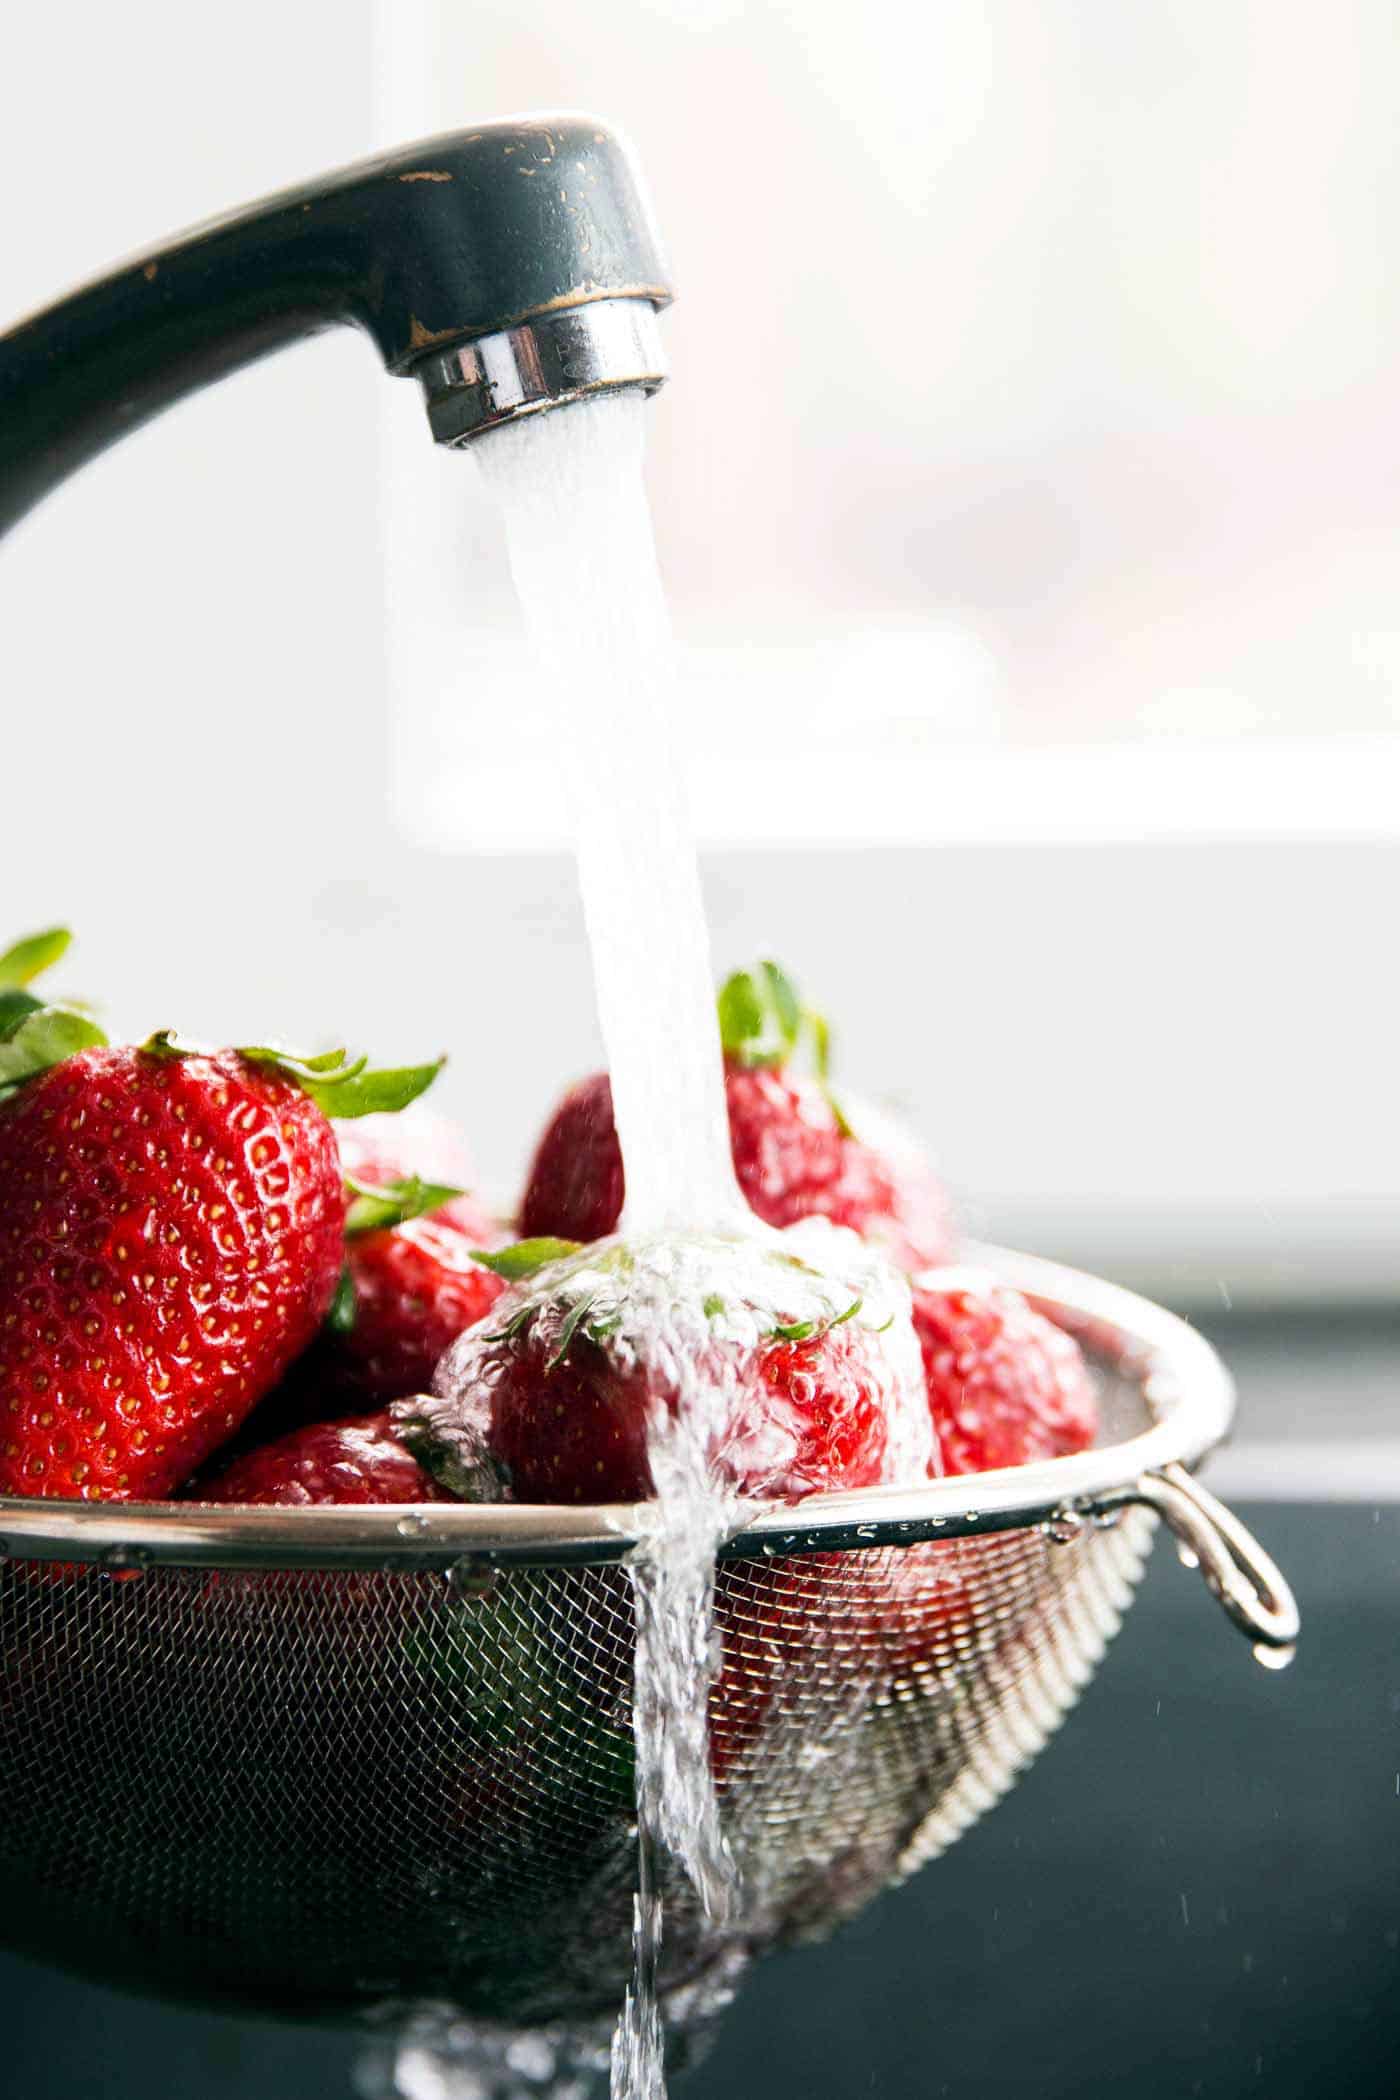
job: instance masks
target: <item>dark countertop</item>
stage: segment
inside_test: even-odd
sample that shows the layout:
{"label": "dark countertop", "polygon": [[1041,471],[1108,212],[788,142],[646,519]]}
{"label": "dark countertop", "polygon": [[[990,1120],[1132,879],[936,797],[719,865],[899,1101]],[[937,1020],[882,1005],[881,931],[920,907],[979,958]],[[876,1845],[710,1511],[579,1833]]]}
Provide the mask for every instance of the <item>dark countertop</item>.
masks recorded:
{"label": "dark countertop", "polygon": [[[883,1900],[828,1946],[773,1960],[753,1973],[706,2063],[680,2088],[689,2100],[848,2100],[865,2092],[895,2100],[1078,2100],[1190,2100],[1190,2096],[1389,2100],[1400,2086],[1400,1673],[1395,1637],[1400,1507],[1263,1505],[1245,1512],[1296,1583],[1306,1636],[1292,1671],[1262,1671],[1193,1577],[1160,1545],[1140,1599],[1078,1710],[1009,1797],[947,1856]],[[292,2094],[303,2100],[346,2100],[354,2046],[346,2037],[167,2010],[6,1959],[0,1962],[6,2092],[21,2100],[94,2093],[111,2100]]]}

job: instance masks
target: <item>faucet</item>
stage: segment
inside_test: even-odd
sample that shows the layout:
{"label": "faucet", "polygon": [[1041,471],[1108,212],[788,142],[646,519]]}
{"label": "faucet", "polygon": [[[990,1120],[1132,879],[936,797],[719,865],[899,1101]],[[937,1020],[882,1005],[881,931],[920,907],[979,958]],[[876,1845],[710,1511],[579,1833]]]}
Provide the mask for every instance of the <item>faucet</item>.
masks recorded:
{"label": "faucet", "polygon": [[436,137],[350,166],[192,229],[138,256],[21,322],[0,339],[0,534],[84,462],[185,395],[294,340],[343,322],[368,332],[390,373],[420,380],[433,439],[457,447],[502,424],[611,388],[657,389],[667,376],[655,315],[673,296],[636,171],[625,147],[603,124],[584,116],[529,115]]}

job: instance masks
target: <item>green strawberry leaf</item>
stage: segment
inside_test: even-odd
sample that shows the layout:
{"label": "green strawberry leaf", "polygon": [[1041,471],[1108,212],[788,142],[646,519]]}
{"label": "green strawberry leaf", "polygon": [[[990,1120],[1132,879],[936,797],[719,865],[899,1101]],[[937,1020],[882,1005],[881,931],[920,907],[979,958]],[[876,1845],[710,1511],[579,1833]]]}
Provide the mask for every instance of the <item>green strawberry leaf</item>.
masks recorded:
{"label": "green strawberry leaf", "polygon": [[324,1324],[333,1334],[344,1336],[353,1331],[357,1310],[354,1284],[348,1265],[342,1271]]}
{"label": "green strawberry leaf", "polygon": [[722,1046],[726,1053],[747,1067],[781,1065],[794,1053],[800,1032],[801,1012],[791,983],[775,964],[763,963],[757,971],[736,971],[724,982],[717,999]]}
{"label": "green strawberry leaf", "polygon": [[829,1023],[825,1016],[812,1010],[807,1010],[805,1017],[811,1045],[814,1074],[825,1087],[829,1077],[831,1054],[831,1032]]}
{"label": "green strawberry leaf", "polygon": [[108,1039],[90,1016],[71,1007],[42,1006],[15,1018],[0,1044],[0,1100],[5,1099],[24,1082],[86,1048],[104,1046]]}
{"label": "green strawberry leaf", "polygon": [[826,1334],[856,1317],[863,1308],[863,1298],[857,1298],[840,1313],[823,1320],[810,1319],[797,1322],[776,1325],[770,1332],[769,1339],[790,1342],[803,1342]]}
{"label": "green strawberry leaf", "polygon": [[852,1126],[842,1106],[839,1098],[825,1077],[821,1075],[818,1079],[819,1087],[836,1123],[839,1134],[846,1138],[852,1138],[855,1134]]}
{"label": "green strawberry leaf", "polygon": [[363,1061],[343,1072],[322,1080],[313,1076],[299,1079],[303,1088],[329,1118],[348,1120],[371,1114],[396,1113],[424,1094],[440,1073],[446,1058],[440,1058],[431,1063],[407,1068],[367,1069]]}
{"label": "green strawberry leaf", "polygon": [[[427,1090],[443,1067],[445,1057],[426,1065],[372,1070],[364,1056],[352,1060],[343,1048],[307,1056],[275,1044],[233,1046],[236,1054],[250,1062],[271,1066],[296,1082],[329,1119],[348,1120],[375,1113],[393,1113],[405,1107]],[[167,1029],[155,1033],[142,1047],[145,1054],[155,1057],[209,1056],[220,1053]]]}
{"label": "green strawberry leaf", "polygon": [[571,1308],[561,1328],[559,1341],[554,1353],[545,1368],[548,1375],[561,1366],[567,1356],[575,1335],[595,1302],[595,1294],[590,1295],[576,1302]]}
{"label": "green strawberry leaf", "polygon": [[345,1187],[354,1199],[347,1211],[344,1229],[347,1237],[354,1237],[367,1232],[394,1227],[416,1217],[431,1214],[465,1192],[459,1187],[422,1181],[417,1175],[381,1185],[365,1184],[346,1174]]}
{"label": "green strawberry leaf", "polygon": [[278,1045],[240,1046],[240,1054],[252,1061],[271,1063],[300,1082],[315,1085],[341,1084],[358,1077],[365,1071],[368,1061],[365,1056],[353,1061],[343,1047],[312,1055],[295,1052]]}
{"label": "green strawberry leaf", "polygon": [[71,933],[67,928],[55,927],[21,939],[0,955],[0,987],[10,988],[23,987],[62,958],[71,943]]}
{"label": "green strawberry leaf", "polygon": [[540,1237],[519,1241],[500,1250],[471,1249],[473,1259],[511,1283],[531,1277],[544,1267],[580,1251],[582,1243],[551,1237]]}
{"label": "green strawberry leaf", "polygon": [[790,980],[777,964],[769,959],[760,964],[765,995],[783,1039],[794,1047],[799,1039],[807,1013],[800,1003],[795,989]]}
{"label": "green strawberry leaf", "polygon": [[805,1046],[816,1079],[842,1137],[853,1137],[853,1129],[830,1083],[832,1033],[825,1015],[802,1003],[791,980],[775,961],[763,960],[755,970],[734,972],[724,983],[717,998],[722,1046],[726,1055],[747,1068],[785,1066]]}
{"label": "green strawberry leaf", "polygon": [[483,1340],[492,1343],[513,1341],[522,1335],[535,1318],[540,1309],[539,1305],[527,1303],[514,1313],[504,1328],[482,1336]]}
{"label": "green strawberry leaf", "polygon": [[28,992],[13,988],[0,989],[0,1039],[7,1037],[23,1018],[41,1009],[43,1002]]}

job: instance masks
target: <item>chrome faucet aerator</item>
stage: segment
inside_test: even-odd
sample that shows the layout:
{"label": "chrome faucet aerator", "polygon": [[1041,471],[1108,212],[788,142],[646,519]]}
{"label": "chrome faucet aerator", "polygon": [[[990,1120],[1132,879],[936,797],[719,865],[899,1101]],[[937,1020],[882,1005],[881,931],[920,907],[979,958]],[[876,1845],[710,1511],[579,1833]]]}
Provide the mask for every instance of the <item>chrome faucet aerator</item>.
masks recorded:
{"label": "chrome faucet aerator", "polygon": [[342,323],[358,325],[372,337],[389,372],[422,379],[433,436],[454,447],[504,422],[614,387],[658,388],[666,376],[655,316],[673,295],[634,162],[617,136],[592,117],[539,115],[511,119],[422,141],[276,195],[150,249],[0,335],[0,532],[85,461],[183,396],[302,336]]}
{"label": "chrome faucet aerator", "polygon": [[424,359],[415,369],[424,388],[431,431],[436,441],[456,447],[503,423],[601,391],[630,385],[654,392],[668,375],[654,306],[638,298],[614,298],[568,307]]}

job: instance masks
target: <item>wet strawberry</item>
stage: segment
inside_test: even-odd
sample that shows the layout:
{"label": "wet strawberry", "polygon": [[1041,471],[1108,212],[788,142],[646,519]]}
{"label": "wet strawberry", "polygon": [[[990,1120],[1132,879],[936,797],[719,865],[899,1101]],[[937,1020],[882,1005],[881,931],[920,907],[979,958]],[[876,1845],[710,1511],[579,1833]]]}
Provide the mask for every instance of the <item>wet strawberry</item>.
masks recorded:
{"label": "wet strawberry", "polygon": [[[851,1239],[817,1224],[776,1248],[762,1242],[670,1238],[575,1250],[557,1241],[526,1243],[491,1258],[521,1281],[483,1326],[462,1337],[438,1370],[434,1399],[410,1402],[394,1411],[411,1446],[448,1486],[475,1496],[490,1495],[492,1474],[519,1500],[570,1503],[641,1499],[652,1494],[655,1423],[682,1412],[703,1444],[703,1462],[712,1480],[745,1496],[790,1496],[893,1479],[914,1457],[922,1471],[932,1442],[905,1309],[903,1334],[896,1333],[902,1285]],[[820,1241],[820,1252],[844,1256],[840,1276],[805,1259]]]}
{"label": "wet strawberry", "polygon": [[311,1424],[252,1449],[196,1480],[187,1491],[189,1498],[209,1503],[280,1506],[397,1504],[452,1500],[421,1467],[398,1438],[386,1411],[336,1421]]}
{"label": "wet strawberry", "polygon": [[[953,1241],[947,1196],[912,1143],[872,1110],[834,1096],[827,1079],[828,1039],[825,1023],[800,1005],[786,977],[771,963],[729,978],[718,999],[733,1160],[738,1183],[752,1210],[767,1223],[780,1228],[815,1215],[855,1230],[910,1271],[947,1258]],[[586,1243],[614,1231],[623,1210],[624,1170],[614,1124],[610,1080],[600,1073],[575,1085],[565,1096],[538,1146],[521,1209],[521,1231],[530,1236],[557,1235]],[[795,1067],[802,1045],[812,1048],[817,1070],[810,1077]]]}
{"label": "wet strawberry", "polygon": [[109,1046],[87,1013],[39,1001],[13,981],[13,952],[0,960],[0,1492],[91,1499],[158,1499],[180,1484],[231,1434],[312,1339],[327,1311],[342,1264],[343,1197],[336,1143],[326,1113],[353,1115],[420,1092],[437,1068],[373,1075],[336,1053],[305,1061],[268,1049],[198,1053],[164,1033],[140,1048]]}
{"label": "wet strawberry", "polygon": [[1094,1384],[1076,1341],[1038,1312],[1019,1293],[986,1274],[973,1271],[950,1271],[914,1279],[914,1324],[924,1364],[930,1407],[946,1474],[961,1474],[1012,1466],[1075,1452],[1092,1445],[1098,1425]]}

